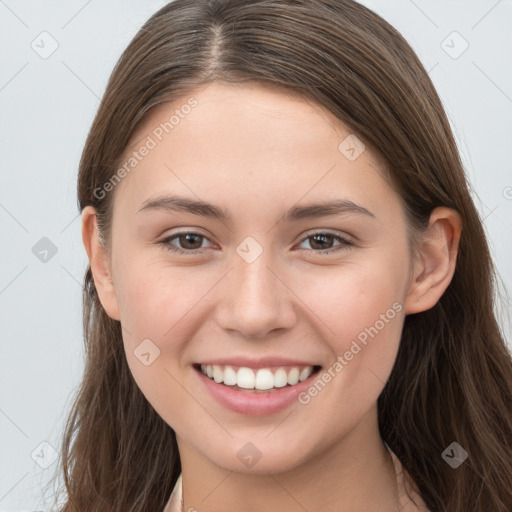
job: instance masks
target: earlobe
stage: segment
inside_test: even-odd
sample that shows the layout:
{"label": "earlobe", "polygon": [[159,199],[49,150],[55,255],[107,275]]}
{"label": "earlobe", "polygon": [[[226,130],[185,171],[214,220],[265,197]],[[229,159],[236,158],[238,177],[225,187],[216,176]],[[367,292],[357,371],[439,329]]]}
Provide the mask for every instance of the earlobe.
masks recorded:
{"label": "earlobe", "polygon": [[115,320],[120,320],[120,315],[118,303],[114,285],[110,272],[109,257],[108,251],[102,244],[100,240],[95,209],[91,206],[86,206],[82,212],[82,238],[85,249],[87,253],[99,299],[108,315]]}
{"label": "earlobe", "polygon": [[462,229],[462,220],[458,212],[446,207],[439,207],[432,211],[427,232],[422,236],[419,246],[419,255],[414,264],[414,269],[406,300],[406,314],[422,312],[432,308],[439,300],[452,280],[455,271],[456,261]]}

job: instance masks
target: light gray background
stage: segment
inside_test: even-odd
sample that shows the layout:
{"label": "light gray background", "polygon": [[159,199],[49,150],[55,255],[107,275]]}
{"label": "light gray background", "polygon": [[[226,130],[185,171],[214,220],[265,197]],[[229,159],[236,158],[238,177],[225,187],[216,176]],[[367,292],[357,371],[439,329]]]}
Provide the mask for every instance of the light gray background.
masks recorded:
{"label": "light gray background", "polygon": [[[0,240],[0,512],[49,510],[42,497],[41,488],[53,474],[56,462],[52,462],[53,449],[58,450],[65,415],[71,403],[69,398],[80,381],[83,364],[81,313],[81,284],[86,266],[76,202],[76,174],[82,147],[111,70],[126,45],[147,18],[166,1],[76,0],[69,1],[0,0]],[[503,280],[502,294],[512,285],[510,222],[512,218],[512,59],[512,0],[447,1],[443,0],[362,1],[384,17],[402,33],[418,53],[437,88],[449,115],[487,230],[496,264]],[[48,254],[44,263],[31,250],[45,236],[57,247],[56,255]],[[499,314],[510,341],[509,306],[504,306]],[[53,44],[59,47],[47,58]]]}

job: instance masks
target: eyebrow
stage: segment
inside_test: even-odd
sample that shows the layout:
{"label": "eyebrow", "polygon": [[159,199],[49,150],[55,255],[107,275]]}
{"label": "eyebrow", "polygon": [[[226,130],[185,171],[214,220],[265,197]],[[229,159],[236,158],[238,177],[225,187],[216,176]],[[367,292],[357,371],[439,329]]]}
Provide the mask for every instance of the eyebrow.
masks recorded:
{"label": "eyebrow", "polygon": [[[158,210],[183,212],[210,218],[229,223],[232,219],[231,215],[224,209],[206,202],[173,195],[174,196],[161,196],[144,201],[143,206],[137,212],[152,210]],[[376,218],[372,212],[365,208],[349,200],[335,200],[326,202],[301,206],[295,206],[285,212],[282,218],[285,222],[290,222],[307,219],[312,219],[325,216],[349,213],[354,213]]]}

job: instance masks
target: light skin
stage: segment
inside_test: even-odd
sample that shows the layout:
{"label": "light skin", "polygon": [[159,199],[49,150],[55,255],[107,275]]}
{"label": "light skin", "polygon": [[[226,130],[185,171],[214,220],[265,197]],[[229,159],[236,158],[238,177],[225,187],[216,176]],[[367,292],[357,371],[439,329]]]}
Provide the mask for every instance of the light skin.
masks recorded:
{"label": "light skin", "polygon": [[[242,86],[214,83],[193,92],[199,104],[115,187],[111,240],[107,249],[100,244],[94,208],[85,207],[82,217],[83,238],[102,305],[111,317],[122,322],[125,351],[134,379],[155,410],[176,432],[182,466],[185,510],[216,512],[228,510],[259,511],[396,511],[393,465],[378,433],[377,400],[394,365],[405,316],[434,307],[453,277],[462,222],[457,212],[443,207],[433,210],[428,230],[421,236],[419,257],[413,259],[402,202],[387,180],[383,161],[369,147],[353,162],[337,146],[352,132],[321,107],[298,97],[260,85]],[[297,403],[281,412],[253,418],[224,408],[205,391],[192,364],[217,357],[274,355],[310,361],[326,370],[349,349],[353,340],[397,303],[402,308],[307,405]],[[170,194],[211,203],[229,212],[231,221],[163,209],[142,208],[146,200]],[[281,217],[289,209],[329,200],[349,200],[372,213],[351,210],[334,215],[286,221]],[[177,101],[157,107],[132,138],[142,140],[192,95],[188,95]],[[143,339],[151,339],[161,354],[147,367],[133,353]],[[248,236],[255,239],[264,252],[250,264],[235,251]],[[166,245],[190,251],[201,247],[201,254],[176,254],[158,243],[180,231],[204,235],[188,242],[177,237]],[[250,441],[263,455],[252,468],[245,467],[236,454]],[[349,240],[349,246],[335,238],[310,238],[323,232]],[[329,254],[317,254],[322,247],[334,250]]]}

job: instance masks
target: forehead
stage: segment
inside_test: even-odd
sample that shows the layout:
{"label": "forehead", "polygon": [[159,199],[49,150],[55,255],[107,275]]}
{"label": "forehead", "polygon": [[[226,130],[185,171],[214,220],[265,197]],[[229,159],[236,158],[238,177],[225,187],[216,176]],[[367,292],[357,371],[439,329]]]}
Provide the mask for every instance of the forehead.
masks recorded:
{"label": "forehead", "polygon": [[[331,112],[296,92],[282,87],[257,84],[228,84],[224,82],[215,82],[194,89],[170,102],[162,103],[153,108],[150,114],[138,128],[132,138],[131,147],[150,133],[159,142],[170,142],[171,138],[181,135],[185,137],[196,134],[203,137],[203,143],[225,141],[230,144],[235,143],[242,148],[248,149],[242,142],[249,135],[256,137],[255,142],[266,142],[273,146],[277,143],[282,147],[286,141],[285,132],[293,132],[293,141],[300,139],[312,142],[316,139],[320,139],[333,130],[340,136],[348,130]],[[273,138],[279,133],[279,141]],[[211,131],[212,125],[216,127],[215,131]]]}
{"label": "forehead", "polygon": [[[191,91],[172,102],[157,105],[137,130],[124,156],[124,164],[131,160],[134,165],[115,191],[139,206],[151,194],[169,191],[184,192],[189,195],[215,197],[224,203],[238,203],[241,207],[256,202],[257,198],[281,202],[288,197],[292,204],[308,193],[309,198],[350,194],[353,200],[361,200],[365,197],[370,203],[383,194],[392,195],[388,182],[384,177],[384,167],[378,155],[367,148],[355,159],[347,158],[346,147],[356,141],[349,128],[322,107],[296,94],[281,89],[252,84],[240,86],[216,82]],[[132,156],[146,146],[143,156]]]}

